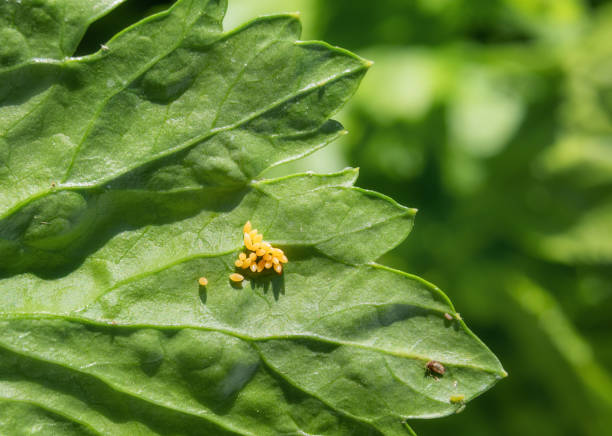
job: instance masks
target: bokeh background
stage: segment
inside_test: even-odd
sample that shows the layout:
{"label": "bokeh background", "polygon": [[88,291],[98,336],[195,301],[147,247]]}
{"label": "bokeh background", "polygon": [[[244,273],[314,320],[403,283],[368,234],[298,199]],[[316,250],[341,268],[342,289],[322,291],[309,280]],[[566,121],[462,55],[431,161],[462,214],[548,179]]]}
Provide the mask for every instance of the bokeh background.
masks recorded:
{"label": "bokeh background", "polygon": [[[361,168],[358,186],[388,194],[402,204],[420,209],[412,235],[380,262],[421,276],[445,290],[474,332],[497,354],[510,376],[469,405],[463,413],[446,418],[411,422],[419,436],[452,435],[545,435],[612,435],[612,0],[270,0],[231,0],[224,28],[230,29],[261,14],[300,11],[304,27],[303,39],[321,39],[350,50],[375,62],[352,102],[337,117],[351,133],[342,140],[302,160],[273,169],[268,176],[311,170],[322,172],[353,166]],[[91,27],[79,49],[80,54],[93,52],[118,30],[163,7],[165,2],[131,0]]]}

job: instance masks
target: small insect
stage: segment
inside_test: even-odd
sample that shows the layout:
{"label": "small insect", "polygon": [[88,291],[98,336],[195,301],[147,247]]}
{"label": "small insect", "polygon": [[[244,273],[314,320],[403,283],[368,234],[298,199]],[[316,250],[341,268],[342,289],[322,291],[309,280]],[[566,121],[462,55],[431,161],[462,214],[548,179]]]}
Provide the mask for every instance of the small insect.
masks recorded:
{"label": "small insect", "polygon": [[103,51],[105,51],[109,50],[109,47],[107,45],[101,44],[101,46],[100,46]]}
{"label": "small insect", "polygon": [[434,374],[442,375],[444,374],[446,370],[444,366],[439,362],[437,361],[431,360],[427,362],[426,366],[427,370],[431,373],[436,373]]}
{"label": "small insect", "polygon": [[452,395],[450,398],[450,402],[454,404],[458,403],[462,403],[465,399],[465,395],[461,394],[456,394],[458,395]]}
{"label": "small insect", "polygon": [[200,277],[198,281],[199,285],[202,286],[207,286],[208,282],[207,278],[205,277]]}
{"label": "small insect", "polygon": [[445,319],[449,320],[447,321],[451,321],[453,320],[453,316],[451,314],[447,313],[444,314]]}
{"label": "small insect", "polygon": [[55,188],[56,187],[56,183],[54,182],[51,183],[51,188]]}
{"label": "small insect", "polygon": [[238,283],[243,281],[245,277],[240,274],[236,273],[232,273],[229,277],[231,281]]}

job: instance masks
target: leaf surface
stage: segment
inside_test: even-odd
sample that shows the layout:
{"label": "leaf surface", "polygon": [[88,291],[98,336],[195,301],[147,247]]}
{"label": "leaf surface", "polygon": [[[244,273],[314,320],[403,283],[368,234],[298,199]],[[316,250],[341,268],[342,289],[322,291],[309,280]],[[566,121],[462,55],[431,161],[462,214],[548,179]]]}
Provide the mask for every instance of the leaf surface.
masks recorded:
{"label": "leaf surface", "polygon": [[101,17],[126,0],[99,0],[95,1],[77,0],[64,0],[60,2],[51,0],[40,0],[38,1],[5,1],[0,4],[0,68],[20,66],[37,62],[41,60],[60,60],[73,54],[87,28],[92,22]]}
{"label": "leaf surface", "polygon": [[[0,251],[2,278],[0,282],[0,428],[9,433],[26,433],[35,425],[57,434],[242,434],[246,435],[307,434],[411,434],[406,419],[445,416],[464,408],[449,397],[462,394],[468,402],[506,375],[495,356],[468,330],[445,295],[436,287],[416,277],[378,265],[375,260],[401,242],[410,232],[416,212],[382,195],[354,187],[358,171],[351,169],[330,175],[302,174],[276,179],[257,179],[260,173],[275,164],[313,152],[344,133],[341,125],[328,118],[351,96],[370,63],[324,43],[299,41],[299,23],[293,14],[259,18],[231,32],[221,33],[223,1],[183,0],[116,35],[101,51],[88,57],[52,60],[54,50],[48,49],[47,60],[4,68],[0,98],[2,169],[0,173]],[[243,246],[241,229],[247,219],[290,258],[283,273],[248,274],[242,287],[227,279]],[[425,369],[429,360],[441,361],[447,372],[436,377]],[[200,276],[208,277],[208,286],[198,286]]]}

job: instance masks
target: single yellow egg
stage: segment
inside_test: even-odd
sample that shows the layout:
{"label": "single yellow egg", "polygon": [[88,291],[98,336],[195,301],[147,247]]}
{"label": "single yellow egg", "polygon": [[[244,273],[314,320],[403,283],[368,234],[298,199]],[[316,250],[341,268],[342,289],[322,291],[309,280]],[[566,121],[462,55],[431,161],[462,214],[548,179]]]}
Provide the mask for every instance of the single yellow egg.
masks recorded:
{"label": "single yellow egg", "polygon": [[236,273],[232,273],[229,277],[231,281],[236,282],[241,282],[244,280],[244,276],[243,276],[240,274]]}

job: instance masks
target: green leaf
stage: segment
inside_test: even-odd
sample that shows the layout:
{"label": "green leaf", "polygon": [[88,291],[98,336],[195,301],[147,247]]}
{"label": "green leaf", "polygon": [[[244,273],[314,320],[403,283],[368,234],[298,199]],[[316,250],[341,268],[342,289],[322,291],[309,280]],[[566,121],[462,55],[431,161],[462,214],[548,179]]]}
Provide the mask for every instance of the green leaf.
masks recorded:
{"label": "green leaf", "polygon": [[[0,70],[1,191],[0,252],[0,408],[2,431],[10,434],[29,433],[36,426],[54,434],[248,434],[411,434],[406,419],[445,416],[465,407],[449,399],[456,394],[471,400],[506,375],[496,357],[470,332],[440,289],[418,278],[373,263],[409,234],[416,213],[383,195],[353,187],[358,171],[351,169],[330,175],[302,174],[276,179],[258,179],[259,174],[273,165],[311,153],[345,132],[330,116],[351,96],[370,63],[322,42],[298,42],[300,26],[294,15],[263,17],[228,33],[221,33],[223,1],[183,0],[116,35],[102,51],[89,56],[14,65]],[[290,259],[282,273],[247,274],[242,288],[229,281],[237,254],[243,250],[242,225],[248,220]],[[436,377],[425,368],[429,360],[441,361],[447,372]],[[208,277],[208,286],[198,286],[200,276]]]}
{"label": "green leaf", "polygon": [[36,1],[3,1],[0,5],[0,67],[4,67],[55,59],[60,60],[73,54],[87,28],[92,22],[101,17],[126,0],[99,0],[95,1],[75,0],[62,0],[61,2],[52,0],[38,0]]}

